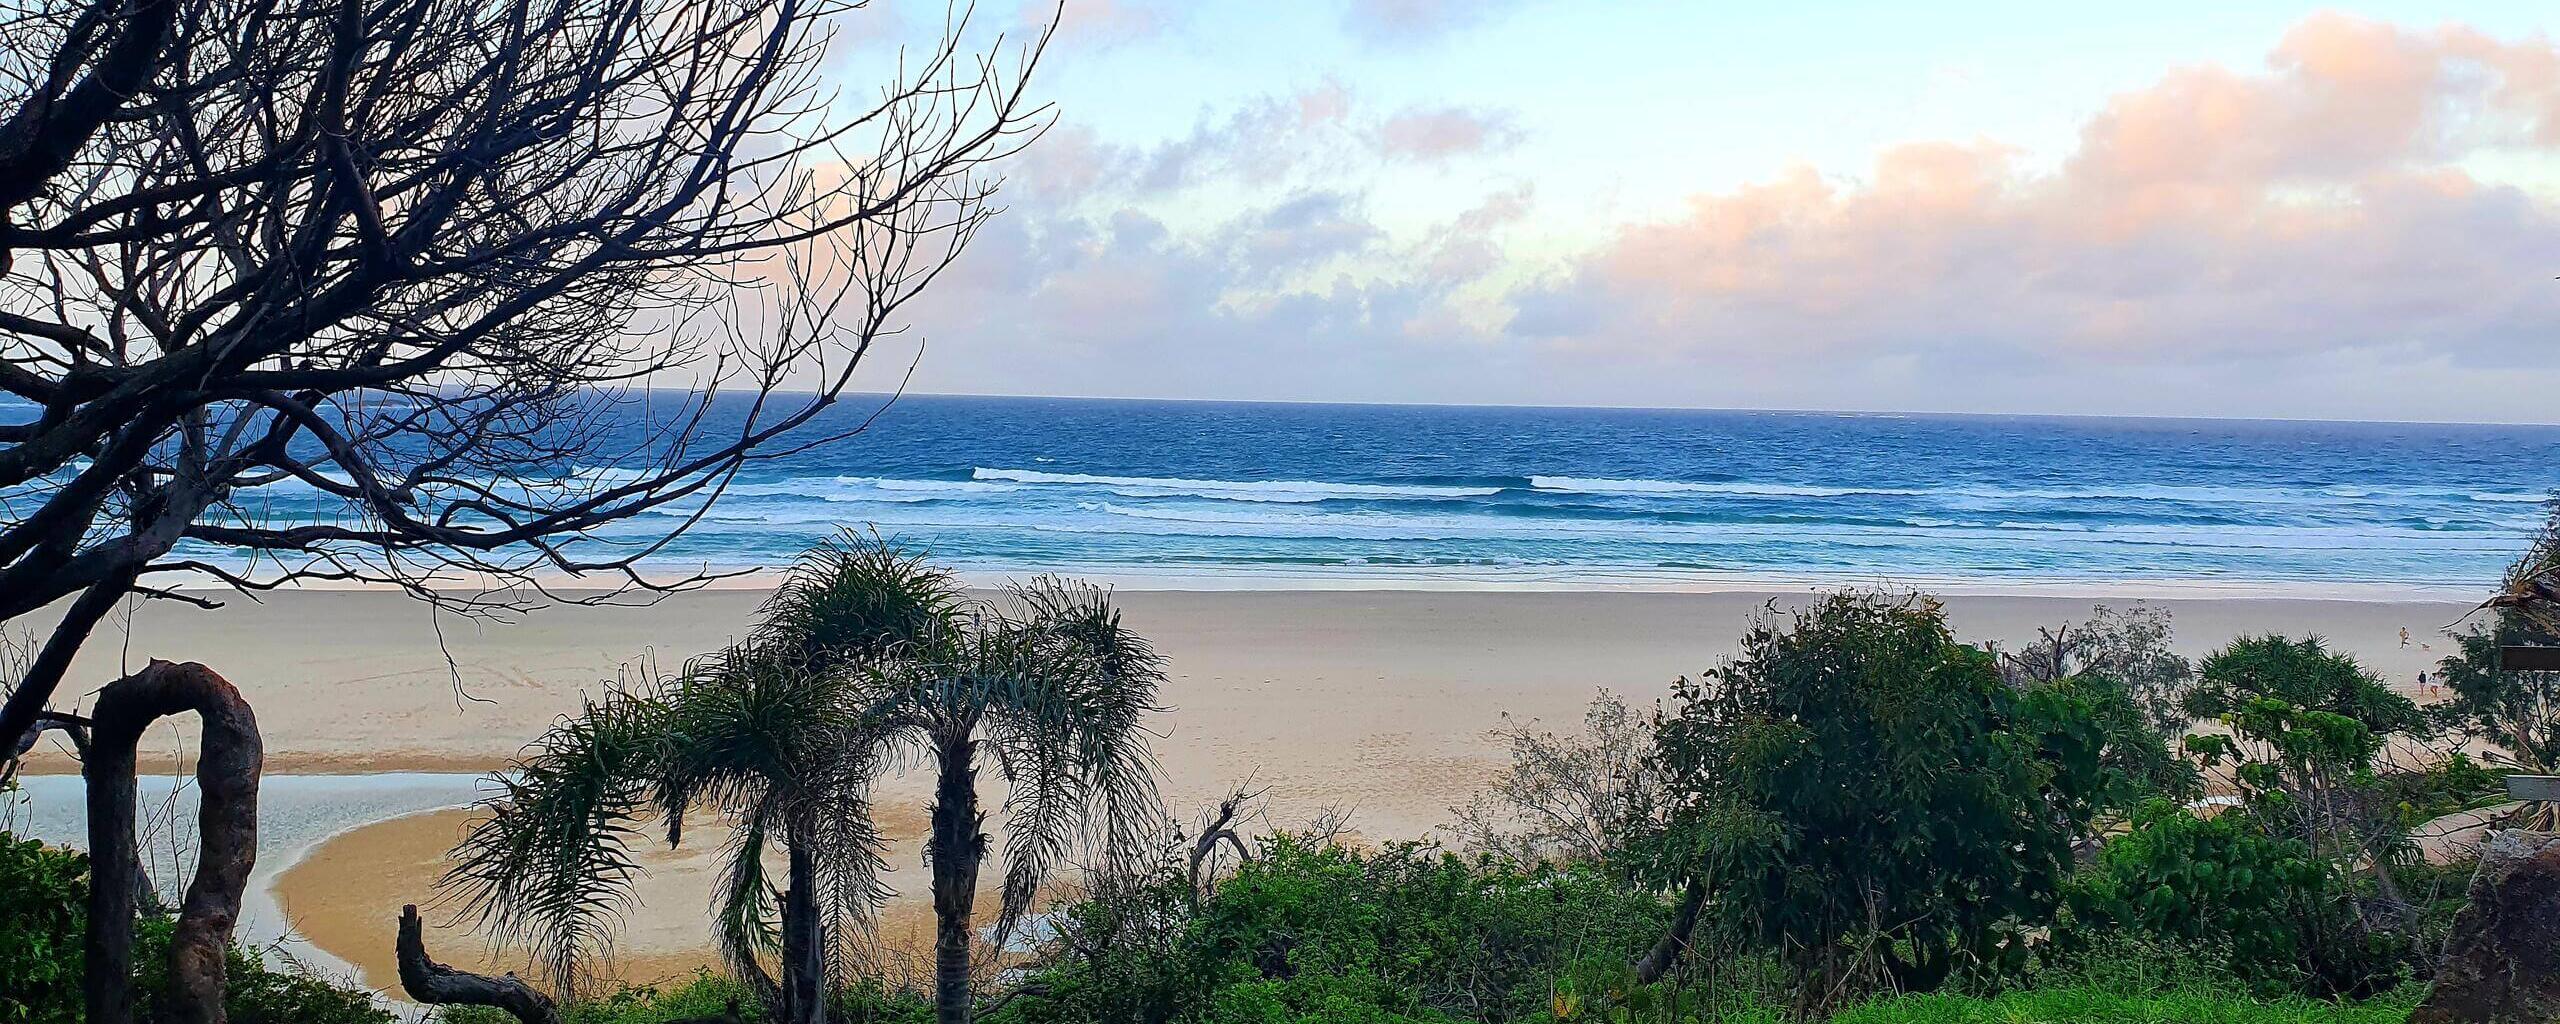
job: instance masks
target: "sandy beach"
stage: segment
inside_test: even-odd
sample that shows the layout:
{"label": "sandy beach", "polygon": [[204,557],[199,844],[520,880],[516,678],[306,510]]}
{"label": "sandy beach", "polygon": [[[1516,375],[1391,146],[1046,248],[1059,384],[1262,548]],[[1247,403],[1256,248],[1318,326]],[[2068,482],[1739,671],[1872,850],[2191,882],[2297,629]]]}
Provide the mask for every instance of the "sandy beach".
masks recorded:
{"label": "sandy beach", "polygon": [[[1713,666],[1764,604],[1801,602],[1800,590],[1696,593],[1338,591],[1122,592],[1125,614],[1167,656],[1171,673],[1156,744],[1168,806],[1185,819],[1241,781],[1268,791],[1275,824],[1286,825],[1329,808],[1349,808],[1358,831],[1373,837],[1417,836],[1434,828],[1498,767],[1504,752],[1488,736],[1508,715],[1570,728],[1602,687],[1642,702],[1661,696],[1674,678]],[[288,592],[207,612],[161,602],[145,605],[89,645],[64,692],[84,694],[148,657],[204,661],[242,687],[259,715],[271,774],[486,771],[500,768],[547,725],[651,658],[668,668],[741,634],[763,594],[735,588],[681,594],[644,607],[549,607],[510,624],[441,616],[401,595],[370,591]],[[357,825],[311,846],[278,872],[275,896],[284,916],[313,947],[357,968],[368,985],[395,987],[387,955],[399,905],[424,901],[467,812],[446,809]],[[2172,612],[2180,649],[2196,655],[2242,633],[2321,634],[2404,688],[2446,651],[2439,631],[2470,607],[2436,600],[2180,599],[2144,601]],[[626,977],[660,978],[705,962],[703,921],[713,844],[662,856],[619,950]],[[2133,604],[2132,598],[2043,595],[1949,597],[1949,616],[1963,639],[2018,645],[2042,626],[2087,616],[2092,603]],[[887,787],[891,831],[920,804],[921,787],[905,781]],[[440,956],[470,964],[480,943],[451,929],[430,937]],[[173,723],[154,735],[155,749],[182,749],[185,732]],[[35,771],[65,771],[73,764],[58,753],[39,756]],[[891,863],[916,876],[914,850],[902,847]]]}

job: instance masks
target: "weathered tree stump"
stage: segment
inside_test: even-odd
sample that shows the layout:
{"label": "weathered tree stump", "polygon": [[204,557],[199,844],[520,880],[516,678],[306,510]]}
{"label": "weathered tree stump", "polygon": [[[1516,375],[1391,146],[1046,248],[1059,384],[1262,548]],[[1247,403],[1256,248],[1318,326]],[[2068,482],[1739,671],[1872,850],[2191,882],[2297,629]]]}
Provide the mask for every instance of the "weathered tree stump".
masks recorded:
{"label": "weathered tree stump", "polygon": [[512,974],[494,977],[453,968],[432,960],[424,950],[422,921],[415,904],[404,906],[396,941],[396,957],[402,987],[411,1000],[432,1005],[470,1005],[495,1007],[509,1013],[525,1024],[558,1024],[559,1016],[553,1001]]}
{"label": "weathered tree stump", "polygon": [[144,731],[160,717],[192,711],[202,719],[196,774],[200,798],[197,867],[182,900],[170,950],[172,990],[162,1015],[178,1024],[225,1024],[226,950],[256,854],[258,789],[264,751],[253,713],[236,688],[204,665],[154,660],[144,669],[102,689],[91,717],[88,751],[83,770],[87,799],[91,870],[84,966],[84,999],[90,1024],[130,1024],[133,928],[141,874],[135,833],[137,745]]}
{"label": "weathered tree stump", "polygon": [[2543,1024],[2560,1019],[2560,834],[2506,830],[2491,834],[2468,890],[2469,904],[2457,914],[2431,994],[2411,1013],[2410,1024]]}

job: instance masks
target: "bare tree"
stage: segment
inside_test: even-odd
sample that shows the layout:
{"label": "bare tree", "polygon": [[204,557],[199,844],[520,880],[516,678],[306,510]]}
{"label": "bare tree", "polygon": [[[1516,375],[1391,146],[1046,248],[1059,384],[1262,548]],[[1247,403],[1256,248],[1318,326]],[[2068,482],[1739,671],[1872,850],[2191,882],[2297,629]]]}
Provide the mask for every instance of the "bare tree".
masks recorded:
{"label": "bare tree", "polygon": [[1511,763],[1494,781],[1490,791],[1476,794],[1467,805],[1450,808],[1457,821],[1447,826],[1464,848],[1526,864],[1547,860],[1602,860],[1649,826],[1662,807],[1663,777],[1653,758],[1652,720],[1605,689],[1589,701],[1581,734],[1560,734],[1509,720],[1494,734],[1511,748]]}
{"label": "bare tree", "polygon": [[495,614],[546,596],[545,580],[603,575],[620,594],[681,588],[706,578],[644,579],[637,566],[688,528],[742,467],[861,429],[856,415],[827,418],[877,340],[901,331],[900,310],[950,264],[994,209],[992,169],[1050,123],[1023,91],[1048,36],[1017,43],[971,30],[964,10],[867,100],[841,98],[822,74],[832,40],[861,0],[0,0],[0,388],[16,405],[0,405],[0,623],[72,599],[0,713],[0,752],[16,749],[92,627],[127,594],[179,598],[174,581],[219,582],[247,591],[314,579],[382,582],[467,613]]}

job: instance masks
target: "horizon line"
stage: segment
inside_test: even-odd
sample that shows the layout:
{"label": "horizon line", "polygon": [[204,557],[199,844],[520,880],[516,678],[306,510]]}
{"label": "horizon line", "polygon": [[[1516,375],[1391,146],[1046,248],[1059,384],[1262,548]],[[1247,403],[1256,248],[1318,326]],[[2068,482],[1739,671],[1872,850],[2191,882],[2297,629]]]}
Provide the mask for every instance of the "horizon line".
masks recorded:
{"label": "horizon line", "polygon": [[[2560,423],[2493,420],[2360,419],[2306,416],[2230,416],[2140,413],[2006,412],[1911,409],[1768,407],[1740,406],[1675,406],[1485,402],[1208,398],[1177,398],[1124,395],[1069,395],[910,390],[894,392],[844,391],[844,398],[958,398],[1175,404],[1457,409],[1496,409],[1567,412],[1585,411],[1606,412],[1717,413],[1883,417],[1891,416],[1990,419],[2130,420],[2178,422],[2393,426],[2560,428]],[[772,394],[815,395],[817,391],[779,388]]]}

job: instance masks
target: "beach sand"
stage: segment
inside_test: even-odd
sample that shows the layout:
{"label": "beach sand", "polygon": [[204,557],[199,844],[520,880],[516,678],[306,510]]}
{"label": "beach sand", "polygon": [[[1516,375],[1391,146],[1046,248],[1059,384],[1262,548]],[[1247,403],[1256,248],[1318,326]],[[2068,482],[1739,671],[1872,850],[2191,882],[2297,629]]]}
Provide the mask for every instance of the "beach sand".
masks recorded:
{"label": "beach sand", "polygon": [[[1419,836],[1437,826],[1501,765],[1505,751],[1488,735],[1510,716],[1570,730],[1602,687],[1643,703],[1663,695],[1674,678],[1714,666],[1766,602],[1800,603],[1809,591],[1708,593],[1323,591],[1122,592],[1126,618],[1167,657],[1171,673],[1156,741],[1168,804],[1185,821],[1240,782],[1267,791],[1274,825],[1289,826],[1330,808],[1350,809],[1356,830],[1371,837]],[[208,612],[157,601],[89,644],[64,692],[84,694],[147,657],[204,661],[242,688],[259,716],[271,773],[490,770],[646,657],[670,668],[743,632],[763,594],[750,590],[703,590],[640,607],[543,609],[510,624],[445,617],[397,594],[372,591],[293,591]],[[451,810],[360,827],[319,845],[278,879],[278,902],[312,944],[360,967],[371,985],[393,985],[386,953],[400,904],[425,901],[464,814]],[[2439,630],[2470,610],[2461,603],[2240,598],[2149,600],[2173,613],[2179,648],[2196,655],[2242,633],[2321,634],[2405,689],[2449,649]],[[704,915],[715,842],[661,859],[619,949],[626,977],[663,977],[707,961]],[[1947,610],[1960,638],[2020,646],[2038,627],[2086,617],[2092,604],[2133,604],[2133,598],[2045,595],[1949,597]],[[452,962],[475,963],[476,940],[449,930],[431,936],[431,949]],[[923,784],[907,779],[883,793],[891,818],[916,815]],[[166,726],[152,749],[183,747],[183,730]],[[68,759],[46,754],[32,769],[65,771]],[[892,862],[919,877],[911,849]],[[892,881],[920,892],[921,877]]]}

